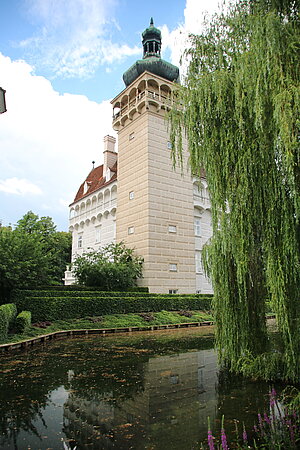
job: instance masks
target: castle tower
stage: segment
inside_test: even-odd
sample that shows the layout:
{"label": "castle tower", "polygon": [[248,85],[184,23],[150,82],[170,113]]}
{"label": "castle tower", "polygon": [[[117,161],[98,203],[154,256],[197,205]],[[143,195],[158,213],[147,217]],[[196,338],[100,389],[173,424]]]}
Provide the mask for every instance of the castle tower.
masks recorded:
{"label": "castle tower", "polygon": [[[113,119],[113,127],[118,133],[118,188],[116,228],[116,241],[123,241],[129,246],[135,248],[137,253],[144,257],[144,278],[140,284],[149,287],[150,292],[167,293],[171,292],[186,293],[196,293],[195,270],[195,245],[194,222],[193,183],[188,170],[182,175],[180,168],[173,170],[170,155],[169,135],[165,116],[172,103],[173,92],[179,79],[179,69],[161,58],[161,32],[154,25],[151,18],[150,26],[142,33],[143,59],[139,60],[124,73],[123,77],[126,87],[112,102],[114,112]],[[187,150],[184,155],[184,167],[187,167]]]}

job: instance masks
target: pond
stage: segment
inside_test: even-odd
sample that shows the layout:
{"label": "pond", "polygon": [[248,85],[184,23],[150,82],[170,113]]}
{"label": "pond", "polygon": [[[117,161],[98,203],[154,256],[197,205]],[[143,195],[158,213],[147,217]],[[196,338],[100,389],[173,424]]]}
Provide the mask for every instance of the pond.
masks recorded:
{"label": "pond", "polygon": [[265,383],[246,381],[242,379],[229,377],[218,373],[211,331],[202,329],[178,331],[150,332],[105,337],[92,336],[53,341],[44,345],[34,347],[23,353],[0,357],[0,419],[1,429],[0,448],[5,450],[42,449],[164,449],[198,449],[207,436],[207,417],[220,428],[221,416],[225,415],[227,429],[233,429],[234,418],[252,427],[257,417],[257,412],[267,410],[269,386]]}

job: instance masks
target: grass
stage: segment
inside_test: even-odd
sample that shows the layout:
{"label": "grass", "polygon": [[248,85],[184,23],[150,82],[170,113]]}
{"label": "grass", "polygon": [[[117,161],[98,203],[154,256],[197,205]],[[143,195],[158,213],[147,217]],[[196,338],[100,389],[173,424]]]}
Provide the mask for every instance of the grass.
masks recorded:
{"label": "grass", "polygon": [[7,339],[0,342],[0,344],[20,342],[21,341],[42,335],[59,331],[81,329],[96,329],[134,327],[135,326],[143,327],[154,325],[160,325],[209,321],[213,320],[212,316],[209,312],[197,311],[189,311],[192,317],[187,317],[179,312],[161,311],[162,312],[148,313],[143,316],[139,314],[118,314],[106,315],[102,317],[87,317],[79,319],[72,319],[55,321],[45,328],[41,328],[32,326],[23,334],[10,334]]}

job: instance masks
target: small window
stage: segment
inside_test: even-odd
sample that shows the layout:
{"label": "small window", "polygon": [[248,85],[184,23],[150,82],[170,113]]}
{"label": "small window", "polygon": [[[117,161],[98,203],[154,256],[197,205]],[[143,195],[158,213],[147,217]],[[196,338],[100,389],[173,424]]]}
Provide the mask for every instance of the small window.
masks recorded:
{"label": "small window", "polygon": [[201,294],[201,290],[199,288],[197,291],[196,289],[196,294]]}
{"label": "small window", "polygon": [[101,226],[97,226],[99,227],[96,227],[95,232],[96,230],[95,237],[95,241],[96,243],[100,243],[101,239]]}
{"label": "small window", "polygon": [[83,239],[82,235],[79,235],[78,238],[78,248],[82,248],[82,243]]}
{"label": "small window", "polygon": [[130,191],[129,194],[129,199],[132,200],[134,199],[134,191]]}
{"label": "small window", "polygon": [[129,141],[134,139],[135,135],[135,133],[133,132],[129,134]]}
{"label": "small window", "polygon": [[167,148],[171,150],[172,148],[172,144],[169,140],[167,143]]}
{"label": "small window", "polygon": [[201,236],[201,219],[197,218],[196,218],[194,222],[194,228],[195,236]]}
{"label": "small window", "polygon": [[169,271],[172,271],[177,272],[177,264],[171,263],[169,265]]}
{"label": "small window", "polygon": [[174,225],[169,225],[168,229],[169,233],[177,233],[177,227]]}
{"label": "small window", "polygon": [[134,226],[130,226],[132,227],[128,227],[128,235],[133,234],[134,234]]}
{"label": "small window", "polygon": [[196,251],[195,256],[196,273],[203,273],[202,262],[201,251]]}
{"label": "small window", "polygon": [[170,378],[170,383],[173,384],[179,384],[179,376],[177,375],[171,375]]}
{"label": "small window", "polygon": [[169,294],[177,294],[178,293],[178,289],[169,289]]}

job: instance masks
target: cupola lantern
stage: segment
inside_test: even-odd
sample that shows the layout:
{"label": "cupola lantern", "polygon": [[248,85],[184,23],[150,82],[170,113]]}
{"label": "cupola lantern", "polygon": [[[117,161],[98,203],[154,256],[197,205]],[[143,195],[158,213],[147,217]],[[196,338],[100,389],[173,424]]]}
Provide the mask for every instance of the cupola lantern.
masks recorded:
{"label": "cupola lantern", "polygon": [[150,24],[148,28],[142,33],[143,59],[136,61],[123,75],[123,79],[126,86],[128,86],[140,76],[143,72],[147,71],[173,82],[179,82],[179,68],[166,61],[161,58],[161,31],[154,26],[153,18],[151,16]]}

